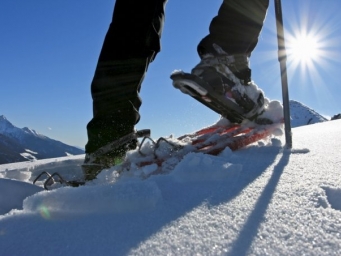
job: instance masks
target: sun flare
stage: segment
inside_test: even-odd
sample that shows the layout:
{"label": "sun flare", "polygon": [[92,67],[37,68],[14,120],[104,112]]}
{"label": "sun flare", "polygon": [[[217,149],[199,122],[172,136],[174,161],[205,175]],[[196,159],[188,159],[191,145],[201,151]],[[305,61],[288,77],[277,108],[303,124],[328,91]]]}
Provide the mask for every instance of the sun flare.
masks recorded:
{"label": "sun flare", "polygon": [[300,35],[299,37],[293,38],[289,45],[288,51],[289,55],[291,55],[294,60],[301,62],[305,62],[316,61],[319,57],[319,45],[317,40],[315,37],[308,35]]}
{"label": "sun flare", "polygon": [[307,34],[303,33],[302,35],[301,33],[292,37],[288,45],[288,55],[292,60],[293,61],[299,64],[306,65],[311,65],[311,63],[316,62],[322,57],[321,54],[321,47],[320,42],[318,37],[312,34]]}

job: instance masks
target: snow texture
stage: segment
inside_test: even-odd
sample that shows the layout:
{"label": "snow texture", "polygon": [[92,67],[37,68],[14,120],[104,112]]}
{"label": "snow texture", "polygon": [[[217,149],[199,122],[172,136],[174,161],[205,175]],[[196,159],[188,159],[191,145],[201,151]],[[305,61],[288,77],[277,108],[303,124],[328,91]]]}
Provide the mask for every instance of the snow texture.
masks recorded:
{"label": "snow texture", "polygon": [[[77,156],[23,163],[0,165],[0,199],[2,215],[0,219],[0,255],[186,255],[341,255],[341,177],[340,157],[341,147],[340,120],[293,128],[293,149],[289,150],[282,145],[284,138],[272,138],[252,145],[236,152],[226,149],[218,156],[205,155],[201,153],[189,153],[177,164],[172,172],[162,175],[154,175],[145,180],[133,175],[118,177],[114,168],[103,171],[94,182],[78,188],[62,187],[48,192],[29,184],[42,170],[57,171],[73,179],[81,175],[79,166],[84,156]],[[150,166],[146,173],[156,167]]]}

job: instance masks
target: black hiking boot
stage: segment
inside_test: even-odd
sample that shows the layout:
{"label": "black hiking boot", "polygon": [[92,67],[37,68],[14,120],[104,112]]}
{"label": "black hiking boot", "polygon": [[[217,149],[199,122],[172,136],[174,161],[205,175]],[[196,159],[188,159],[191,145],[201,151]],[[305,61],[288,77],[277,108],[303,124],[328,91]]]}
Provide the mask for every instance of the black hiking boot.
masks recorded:
{"label": "black hiking boot", "polygon": [[254,120],[264,111],[264,99],[263,92],[251,80],[251,71],[248,65],[248,57],[245,55],[227,55],[219,46],[215,45],[214,46],[219,54],[205,54],[201,56],[201,62],[192,70],[191,74],[180,71],[176,71],[171,74],[171,78],[175,88],[180,89],[183,93],[188,94],[200,102],[213,110],[232,122],[241,123],[244,119]]}
{"label": "black hiking boot", "polygon": [[150,136],[150,129],[145,129],[130,133],[100,148],[94,152],[86,154],[84,162],[82,166],[83,174],[84,172],[85,181],[89,181],[95,179],[98,174],[104,169],[112,168],[110,167],[121,164],[125,159],[126,153],[130,150],[135,150],[138,146],[138,138]]}

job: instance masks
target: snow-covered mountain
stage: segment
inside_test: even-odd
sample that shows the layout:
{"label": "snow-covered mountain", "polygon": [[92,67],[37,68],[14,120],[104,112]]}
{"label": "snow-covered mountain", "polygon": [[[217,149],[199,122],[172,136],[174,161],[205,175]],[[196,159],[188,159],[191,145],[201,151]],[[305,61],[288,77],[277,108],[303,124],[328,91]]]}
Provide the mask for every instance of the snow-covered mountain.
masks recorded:
{"label": "snow-covered mountain", "polygon": [[84,151],[80,149],[49,138],[27,127],[22,128],[22,129],[15,126],[2,115],[0,117],[0,164],[17,162],[38,159],[42,159],[60,157],[70,155],[84,154]]}
{"label": "snow-covered mountain", "polygon": [[328,121],[328,119],[327,119],[318,113],[307,106],[299,102],[294,100],[290,100],[289,107],[290,105],[291,126],[293,127],[297,127],[305,125],[313,124]]}

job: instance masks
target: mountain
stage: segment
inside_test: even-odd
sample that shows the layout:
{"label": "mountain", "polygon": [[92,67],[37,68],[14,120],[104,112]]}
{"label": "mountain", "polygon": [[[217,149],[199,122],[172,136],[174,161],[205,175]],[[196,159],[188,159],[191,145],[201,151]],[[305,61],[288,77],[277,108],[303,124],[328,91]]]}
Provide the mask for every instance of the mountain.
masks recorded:
{"label": "mountain", "polygon": [[63,143],[38,133],[34,130],[25,127],[21,129],[15,126],[5,118],[2,114],[0,117],[0,164],[18,162],[30,160],[52,158],[73,155],[84,154],[84,151],[80,149]]}
{"label": "mountain", "polygon": [[305,125],[313,124],[328,121],[328,119],[327,119],[318,113],[307,106],[299,102],[291,99],[289,103],[291,120],[291,125],[293,128]]}
{"label": "mountain", "polygon": [[341,113],[335,115],[330,119],[333,120],[341,119]]}

